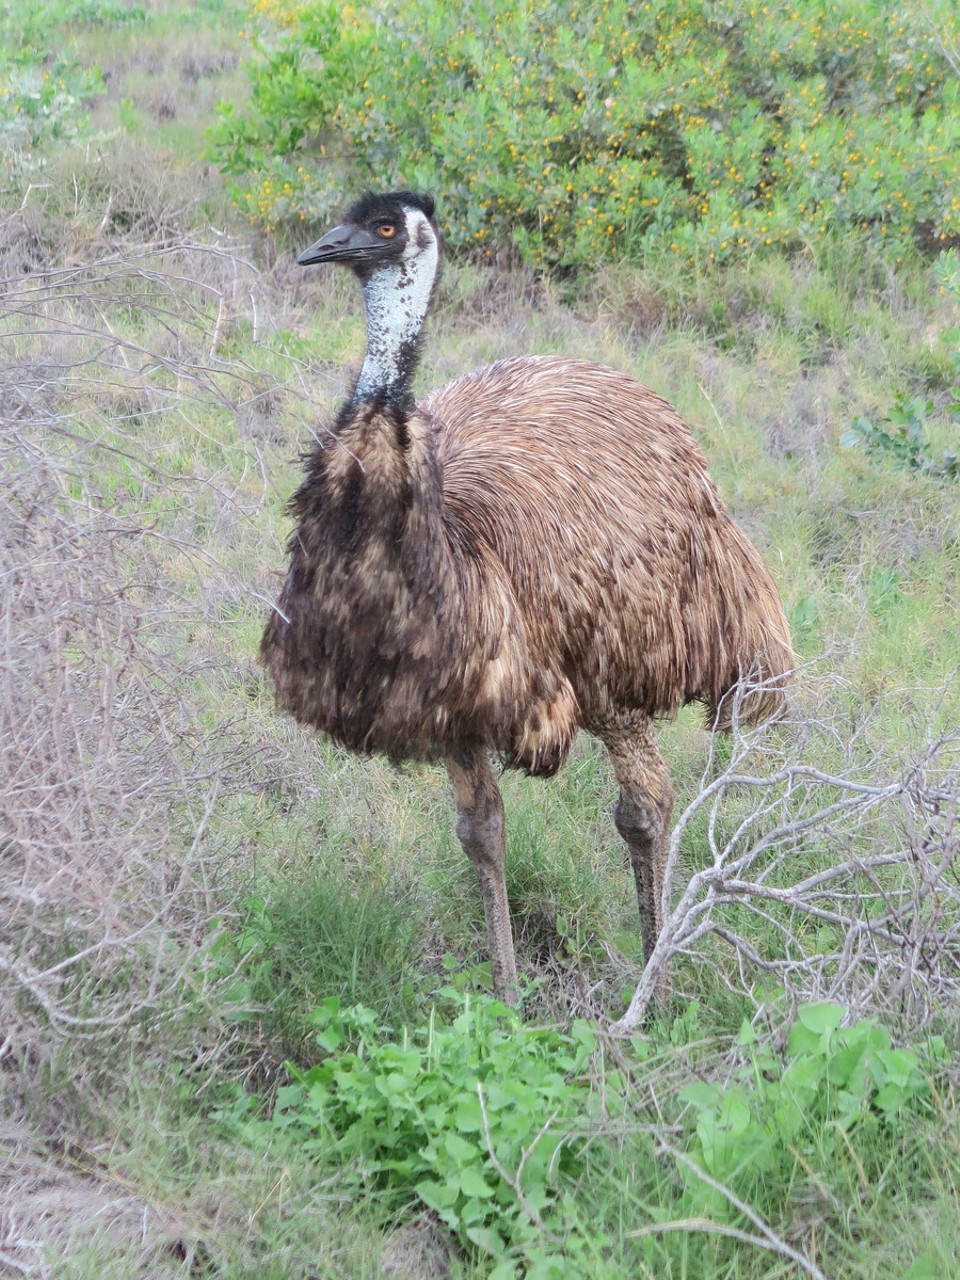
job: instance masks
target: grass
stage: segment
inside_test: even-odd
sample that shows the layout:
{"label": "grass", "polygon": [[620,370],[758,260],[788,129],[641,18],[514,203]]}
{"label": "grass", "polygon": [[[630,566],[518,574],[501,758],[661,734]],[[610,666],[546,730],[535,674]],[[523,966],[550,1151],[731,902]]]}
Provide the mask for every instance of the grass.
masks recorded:
{"label": "grass", "polygon": [[[285,507],[312,424],[331,413],[361,355],[362,319],[349,282],[295,269],[283,240],[250,244],[202,150],[214,99],[244,92],[235,56],[245,11],[225,0],[190,10],[171,0],[135,15],[51,7],[50,44],[106,74],[79,136],[46,143],[0,226],[4,304],[2,545],[6,608],[0,877],[7,922],[0,995],[5,1030],[0,1089],[30,1139],[2,1146],[0,1208],[0,1254],[26,1274],[67,1276],[372,1277],[394,1274],[488,1277],[497,1263],[372,1166],[372,1142],[345,1156],[342,1134],[299,1111],[286,1128],[271,1117],[288,1059],[307,1067],[325,1057],[310,1015],[327,999],[372,1008],[380,1046],[442,1036],[489,982],[478,887],[456,841],[444,773],[354,760],[276,717],[254,653],[284,559]],[[956,425],[946,410],[955,369],[943,337],[958,320],[958,305],[919,258],[894,271],[838,239],[798,258],[769,258],[699,273],[671,262],[628,263],[576,282],[449,262],[419,377],[425,387],[506,353],[564,351],[615,364],[665,392],[694,425],[725,498],[767,556],[785,598],[800,656],[816,664],[800,686],[796,721],[773,732],[769,751],[884,782],[960,721],[956,634],[960,520],[956,486],[839,445],[854,418],[883,419],[901,393],[933,399],[932,440],[946,449]],[[727,1200],[698,1202],[684,1157],[702,1159],[706,1109],[683,1096],[693,1081],[739,1085],[754,1107],[743,1133],[752,1140],[776,1129],[794,1004],[763,971],[742,968],[726,943],[713,938],[674,965],[674,1003],[632,1044],[597,1038],[589,1062],[555,1087],[586,1090],[591,1127],[579,1168],[551,1187],[568,1226],[535,1232],[502,1179],[496,1192],[523,1229],[510,1246],[530,1274],[750,1278],[808,1275],[781,1251],[702,1230],[701,1217],[753,1236],[762,1230]],[[951,1059],[922,1060],[927,1089],[891,1124],[873,1102],[845,1136],[830,1110],[780,1147],[764,1187],[723,1170],[778,1239],[830,1277],[909,1280],[959,1275],[960,1127]],[[561,776],[544,784],[507,776],[508,872],[530,1023],[547,1036],[620,1013],[640,976],[632,879],[610,816],[615,782],[597,745],[583,738]],[[796,851],[806,870],[827,866],[843,849],[892,850],[929,836],[949,849],[952,791],[935,814],[907,807],[868,814],[859,829],[825,826]],[[686,711],[661,734],[682,809],[730,756],[723,745],[714,764],[698,716]],[[957,1053],[956,1011],[934,996],[911,1015],[876,997],[896,1044],[917,1051],[934,1031]],[[78,1209],[52,1222],[21,1162],[30,1142]],[[704,810],[683,835],[684,877],[706,866],[710,824]],[[722,837],[751,813],[752,793],[732,788],[717,822]],[[728,916],[775,955],[778,936],[737,904]],[[767,1058],[746,1081],[745,1016]],[[795,936],[813,949],[832,940],[798,919]],[[939,976],[955,982],[955,958],[943,955]],[[357,1105],[382,1099],[376,1077]]]}

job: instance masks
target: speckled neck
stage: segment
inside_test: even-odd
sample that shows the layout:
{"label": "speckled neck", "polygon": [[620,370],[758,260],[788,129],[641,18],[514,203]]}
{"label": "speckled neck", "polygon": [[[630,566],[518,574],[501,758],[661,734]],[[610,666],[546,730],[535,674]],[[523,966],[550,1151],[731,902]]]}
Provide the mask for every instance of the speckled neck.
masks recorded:
{"label": "speckled neck", "polygon": [[369,276],[363,287],[367,327],[367,348],[361,372],[352,396],[354,402],[383,399],[401,403],[407,398],[418,355],[418,340],[429,306],[439,263],[439,243],[430,222],[419,209],[405,208],[407,243],[400,259],[383,265]]}

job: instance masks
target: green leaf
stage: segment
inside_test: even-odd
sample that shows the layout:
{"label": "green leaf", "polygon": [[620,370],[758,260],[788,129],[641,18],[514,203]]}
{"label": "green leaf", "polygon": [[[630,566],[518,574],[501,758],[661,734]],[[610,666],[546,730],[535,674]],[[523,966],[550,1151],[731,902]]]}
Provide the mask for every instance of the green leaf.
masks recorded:
{"label": "green leaf", "polygon": [[459,1189],[451,1184],[430,1179],[422,1179],[415,1187],[416,1193],[425,1204],[436,1211],[446,1221],[450,1221],[450,1210],[459,1198]]}
{"label": "green leaf", "polygon": [[465,1140],[456,1133],[450,1132],[445,1135],[443,1141],[443,1148],[456,1164],[461,1165],[476,1161],[480,1153],[476,1144]]}
{"label": "green leaf", "polygon": [[826,1063],[823,1057],[804,1054],[796,1057],[785,1069],[781,1078],[781,1087],[798,1098],[809,1101],[818,1090],[826,1070]]}
{"label": "green leaf", "polygon": [[944,1274],[942,1266],[928,1253],[924,1253],[918,1256],[903,1275],[903,1280],[944,1280]]}
{"label": "green leaf", "polygon": [[488,1280],[516,1280],[517,1274],[517,1268],[515,1264],[509,1261],[502,1262],[489,1273]]}
{"label": "green leaf", "polygon": [[516,1093],[493,1081],[488,1081],[485,1092],[485,1104],[488,1115],[500,1111],[508,1110],[512,1111],[515,1107],[517,1102]]}
{"label": "green leaf", "polygon": [[875,1072],[878,1078],[901,1087],[914,1089],[923,1083],[918,1071],[920,1059],[913,1051],[902,1048],[886,1050],[878,1050],[874,1056]]}
{"label": "green leaf", "polygon": [[700,1109],[715,1107],[720,1097],[720,1091],[715,1085],[702,1081],[696,1081],[682,1088],[679,1094],[680,1101],[690,1104]]}
{"label": "green leaf", "polygon": [[797,1019],[792,1026],[788,1041],[788,1050],[791,1055],[809,1054],[816,1056],[823,1056],[827,1054],[833,1033],[839,1026],[845,1011],[839,1006],[828,1003],[819,1003],[800,1006],[797,1012]]}
{"label": "green leaf", "polygon": [[909,1096],[899,1084],[888,1084],[879,1089],[874,1099],[874,1103],[878,1109],[888,1114],[902,1110],[908,1100]]}
{"label": "green leaf", "polygon": [[829,1059],[827,1065],[827,1077],[831,1084],[843,1087],[859,1087],[862,1092],[865,1069],[865,1058],[870,1048],[862,1036],[858,1041],[834,1053]]}
{"label": "green leaf", "polygon": [[546,1254],[538,1258],[526,1268],[525,1273],[526,1280],[567,1280],[571,1273],[568,1260],[561,1255],[553,1254]]}
{"label": "green leaf", "polygon": [[783,1141],[787,1143],[793,1142],[805,1125],[805,1113],[794,1098],[787,1097],[775,1108],[774,1117],[777,1132]]}
{"label": "green leaf", "polygon": [[719,1114],[719,1124],[733,1136],[740,1136],[749,1128],[752,1122],[752,1115],[748,1097],[743,1091],[729,1089],[724,1093]]}
{"label": "green leaf", "polygon": [[[502,1258],[504,1251],[503,1241],[497,1233],[487,1226],[467,1226],[464,1232],[467,1238],[480,1249],[498,1259]],[[500,1265],[491,1273],[491,1277],[498,1274],[502,1273],[505,1280],[514,1280],[516,1272],[512,1263],[507,1262]]]}
{"label": "green leaf", "polygon": [[494,1189],[486,1181],[479,1169],[475,1166],[467,1166],[459,1171],[459,1182],[462,1193],[469,1197],[490,1198],[495,1194]]}
{"label": "green leaf", "polygon": [[814,1004],[800,1005],[797,1015],[800,1023],[809,1030],[820,1035],[828,1033],[838,1028],[845,1014],[843,1007],[831,1003],[824,1002]]}
{"label": "green leaf", "polygon": [[472,1132],[479,1133],[482,1129],[482,1115],[478,1098],[475,1093],[471,1093],[458,1103],[454,1117],[454,1122],[458,1131],[468,1133]]}
{"label": "green leaf", "polygon": [[925,1055],[934,1061],[939,1062],[948,1062],[951,1056],[945,1038],[940,1034],[929,1037],[923,1044],[923,1048]]}
{"label": "green leaf", "polygon": [[300,1083],[278,1087],[274,1107],[274,1114],[281,1112],[290,1107],[298,1107],[302,1105],[304,1098],[304,1090]]}
{"label": "green leaf", "polygon": [[332,995],[322,1002],[307,1018],[308,1024],[314,1026],[325,1026],[332,1018],[338,1018],[340,1013],[340,998]]}
{"label": "green leaf", "polygon": [[326,1029],[317,1033],[315,1037],[318,1044],[323,1048],[332,1053],[336,1051],[343,1042],[343,1034],[339,1027],[330,1026]]}

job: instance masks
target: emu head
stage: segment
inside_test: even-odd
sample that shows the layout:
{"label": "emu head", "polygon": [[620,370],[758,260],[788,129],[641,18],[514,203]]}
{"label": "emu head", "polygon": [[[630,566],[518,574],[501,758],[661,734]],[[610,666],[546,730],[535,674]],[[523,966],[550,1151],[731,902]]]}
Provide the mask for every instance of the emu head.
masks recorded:
{"label": "emu head", "polygon": [[433,217],[435,205],[432,197],[408,192],[375,193],[367,192],[352,205],[342,223],[328,232],[299,256],[298,263],[303,266],[326,262],[339,262],[350,267],[364,284],[378,271],[412,263],[425,255],[433,258],[435,271],[440,239]]}
{"label": "emu head", "polygon": [[405,403],[417,355],[419,338],[439,271],[441,240],[433,219],[434,203],[432,197],[404,191],[381,194],[366,193],[351,206],[344,221],[299,255],[298,264],[341,263],[349,267],[362,283],[367,322],[367,353],[352,399],[384,398]]}

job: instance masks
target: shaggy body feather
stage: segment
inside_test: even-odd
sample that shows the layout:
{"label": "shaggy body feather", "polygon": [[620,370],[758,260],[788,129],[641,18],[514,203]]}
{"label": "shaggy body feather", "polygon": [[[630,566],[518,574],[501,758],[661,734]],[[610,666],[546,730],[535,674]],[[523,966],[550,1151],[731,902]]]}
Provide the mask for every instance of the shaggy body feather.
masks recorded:
{"label": "shaggy body feather", "polygon": [[[623,374],[575,359],[505,360],[436,390],[406,415],[387,404],[349,404],[330,443],[316,450],[293,506],[298,528],[291,543],[291,567],[278,610],[265,635],[264,652],[284,709],[352,750],[425,760],[445,758],[466,744],[486,748],[531,773],[553,773],[562,763],[579,726],[597,732],[624,713],[673,714],[681,704],[702,699],[713,717],[745,669],[768,681],[790,669],[792,653],[776,590],[757,552],[724,510],[699,448],[681,418],[657,395]],[[774,715],[784,694],[775,685],[744,707],[745,720]]]}

